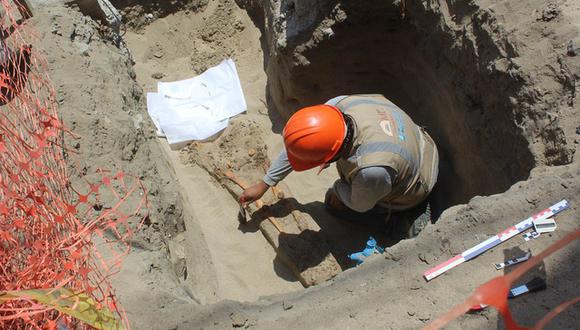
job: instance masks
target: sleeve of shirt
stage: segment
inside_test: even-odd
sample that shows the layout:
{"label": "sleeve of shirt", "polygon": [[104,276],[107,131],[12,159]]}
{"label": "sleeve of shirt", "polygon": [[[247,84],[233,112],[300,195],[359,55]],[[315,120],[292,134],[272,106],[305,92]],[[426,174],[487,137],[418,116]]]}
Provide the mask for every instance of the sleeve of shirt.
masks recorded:
{"label": "sleeve of shirt", "polygon": [[346,95],[339,95],[341,96],[337,96],[331,99],[324,103],[327,105],[335,106],[341,101],[348,96]]}
{"label": "sleeve of shirt", "polygon": [[267,185],[272,186],[283,180],[286,176],[292,172],[292,168],[289,162],[285,148],[280,153],[278,157],[271,165],[263,179],[263,180]]}
{"label": "sleeve of shirt", "polygon": [[356,173],[350,185],[342,180],[337,180],[333,187],[339,199],[349,208],[358,212],[365,212],[371,209],[383,198],[391,192],[392,188],[392,177],[394,177],[394,172],[391,168],[385,167],[368,167],[360,170]]}

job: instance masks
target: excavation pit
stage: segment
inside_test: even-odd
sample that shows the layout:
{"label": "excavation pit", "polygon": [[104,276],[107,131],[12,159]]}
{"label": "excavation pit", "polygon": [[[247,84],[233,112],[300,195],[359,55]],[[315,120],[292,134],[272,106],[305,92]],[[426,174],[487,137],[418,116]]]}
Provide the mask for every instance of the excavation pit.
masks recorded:
{"label": "excavation pit", "polygon": [[[384,95],[409,114],[417,124],[424,127],[434,138],[438,146],[441,158],[439,179],[433,196],[437,215],[450,206],[467,202],[472,196],[493,194],[503,192],[515,182],[526,179],[534,163],[534,158],[513,113],[513,97],[522,84],[515,78],[497,68],[503,63],[496,58],[499,52],[491,42],[481,44],[478,49],[454,40],[436,30],[437,19],[430,17],[413,16],[414,12],[403,12],[397,1],[367,1],[363,3],[343,3],[337,7],[319,8],[327,18],[314,28],[299,25],[301,15],[313,8],[300,8],[300,5],[281,7],[284,20],[275,24],[286,24],[289,37],[279,41],[270,52],[268,64],[269,89],[273,107],[286,117],[301,106],[320,103],[338,95],[379,93]],[[478,38],[485,38],[485,31],[480,31]],[[475,17],[482,21],[486,17]]]}
{"label": "excavation pit", "polygon": [[[129,243],[133,246],[120,273],[110,279],[134,329],[250,327],[254,329],[291,328],[421,328],[460,302],[479,285],[500,274],[492,265],[530,250],[535,255],[577,228],[579,162],[572,157],[578,148],[578,56],[568,55],[567,45],[577,35],[578,5],[572,0],[554,2],[456,1],[398,1],[398,6],[380,1],[365,1],[367,6],[335,1],[237,1],[254,20],[232,2],[210,1],[194,9],[185,7],[191,1],[162,3],[168,10],[158,9],[155,1],[112,1],[125,18],[142,22],[125,21],[120,31],[131,50],[131,58],[120,38],[75,8],[56,2],[40,7],[33,21],[41,41],[32,48],[45,52],[64,125],[85,139],[66,139],[71,151],[78,151],[81,170],[91,174],[103,168],[142,178],[151,210],[139,232]],[[272,160],[281,148],[280,128],[295,109],[344,93],[384,93],[435,136],[443,157],[439,190],[434,192],[440,217],[416,239],[399,241],[384,254],[372,257],[359,267],[348,269],[326,283],[304,290],[255,226],[241,229],[237,218],[239,206],[220,178],[190,159],[191,149],[173,153],[156,134],[147,116],[143,92],[154,91],[156,82],[189,78],[229,57],[235,59],[249,106],[248,113],[235,118],[220,139],[252,122],[251,129],[240,133],[249,143],[262,139],[267,148],[250,145],[237,148],[240,158],[265,154]],[[378,234],[376,229],[337,221],[325,212],[322,201],[326,188],[337,178],[332,168],[318,176],[310,172],[291,174],[285,181],[300,212],[309,213],[319,224],[339,263],[350,253],[360,251],[369,235]],[[548,289],[509,303],[522,325],[528,325],[573,296],[577,263],[574,246],[547,258],[538,273],[547,277]],[[557,231],[526,243],[518,236],[426,283],[422,273],[564,198],[572,205],[556,217]],[[500,317],[490,309],[484,315],[466,315],[453,326],[459,328],[484,328],[501,324]],[[575,308],[555,319],[552,327],[565,328],[579,318]],[[237,175],[247,172],[243,161],[231,164]],[[216,144],[201,144],[213,153]],[[383,247],[392,243],[376,236]]]}
{"label": "excavation pit", "polygon": [[[272,160],[281,148],[280,129],[288,116],[301,107],[324,102],[337,95],[380,93],[393,101],[429,132],[437,143],[441,158],[439,180],[431,198],[436,217],[451,206],[469,201],[474,196],[501,193],[516,182],[527,178],[536,161],[519,124],[521,120],[514,108],[514,97],[522,83],[501,57],[515,51],[508,44],[503,50],[486,38],[491,31],[483,29],[470,31],[480,43],[473,45],[464,40],[460,45],[448,35],[437,29],[438,19],[410,8],[402,9],[399,2],[374,1],[336,5],[332,2],[321,2],[314,8],[301,8],[299,3],[283,1],[275,20],[265,21],[268,13],[251,1],[238,1],[247,11],[242,10],[232,1],[211,1],[192,10],[155,10],[155,6],[147,7],[153,15],[124,1],[119,8],[126,14],[137,12],[150,20],[127,25],[137,27],[125,36],[133,55],[138,83],[147,91],[154,91],[157,80],[169,81],[189,78],[231,56],[236,62],[248,104],[248,113],[235,120],[232,126],[242,123],[255,123],[259,128],[251,136],[265,141],[265,151]],[[198,300],[208,303],[223,299],[250,301],[264,295],[297,290],[301,287],[286,265],[272,251],[264,252],[268,245],[255,229],[245,233],[236,223],[238,208],[234,196],[224,190],[219,177],[186,156],[166,149],[168,159],[184,189],[182,193],[192,209],[190,221],[199,222],[215,267],[214,294]],[[346,254],[361,251],[368,236],[375,236],[382,246],[392,246],[396,241],[371,227],[341,223],[327,214],[321,201],[327,188],[336,177],[331,170],[322,175],[294,174],[287,180],[298,206],[318,223],[332,253],[343,270],[354,266]],[[263,33],[273,29],[269,25],[285,26],[286,36]],[[241,246],[251,246],[259,255],[243,250],[232,253]],[[187,263],[188,274],[196,274],[197,264]],[[485,27],[487,16],[474,15]],[[309,20],[302,17],[312,10],[317,13]],[[189,281],[189,285],[193,291],[201,284]],[[250,152],[242,145],[239,153]],[[224,239],[229,242],[222,251]]]}

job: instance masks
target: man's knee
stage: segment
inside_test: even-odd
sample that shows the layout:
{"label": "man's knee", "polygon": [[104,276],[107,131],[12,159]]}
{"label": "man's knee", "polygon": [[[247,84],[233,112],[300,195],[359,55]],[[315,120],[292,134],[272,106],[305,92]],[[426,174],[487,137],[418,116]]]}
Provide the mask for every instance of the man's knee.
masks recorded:
{"label": "man's knee", "polygon": [[327,209],[338,211],[343,211],[348,210],[348,208],[340,199],[336,193],[333,188],[329,188],[326,193],[324,203]]}

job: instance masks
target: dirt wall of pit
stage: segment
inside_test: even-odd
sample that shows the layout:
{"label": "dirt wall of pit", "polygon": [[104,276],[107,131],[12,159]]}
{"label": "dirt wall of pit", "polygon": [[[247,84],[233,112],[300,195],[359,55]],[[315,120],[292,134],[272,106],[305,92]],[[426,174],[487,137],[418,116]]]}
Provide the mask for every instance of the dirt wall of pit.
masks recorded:
{"label": "dirt wall of pit", "polygon": [[[54,83],[62,119],[66,127],[79,137],[65,136],[65,142],[72,152],[69,158],[72,170],[94,173],[100,168],[114,172],[123,171],[139,177],[147,187],[150,214],[143,228],[131,242],[133,249],[124,266],[125,271],[115,278],[115,286],[123,304],[132,305],[166,306],[178,302],[190,303],[212,301],[215,296],[216,285],[213,266],[203,235],[192,215],[188,214],[172,169],[159,147],[154,127],[147,114],[144,93],[136,82],[129,52],[112,31],[80,12],[77,8],[56,4],[48,6],[38,6],[36,17],[32,21],[36,30],[41,32],[39,45],[32,45],[44,52],[49,62],[50,75]],[[183,233],[187,230],[193,244],[184,244]]]}
{"label": "dirt wall of pit", "polygon": [[208,0],[174,0],[170,1],[158,0],[111,0],[110,2],[115,8],[119,9],[126,27],[133,28],[140,28],[150,23],[158,18],[167,16],[178,11],[189,11],[194,12],[203,10],[208,5]]}
{"label": "dirt wall of pit", "polygon": [[[370,1],[358,2],[327,0],[310,2],[290,1],[240,1],[263,29],[270,108],[286,118],[301,107],[324,102],[334,96],[358,93],[381,93],[405,110],[436,139],[442,157],[438,189],[435,194],[440,211],[451,205],[464,202],[476,195],[486,195],[504,191],[515,182],[527,178],[531,169],[538,164],[562,165],[571,163],[577,146],[575,127],[561,119],[578,107],[574,71],[578,66],[566,54],[566,44],[578,29],[571,24],[560,24],[557,37],[546,38],[550,33],[550,21],[564,23],[565,18],[558,10],[552,15],[546,5],[535,1],[532,9],[517,5],[476,2],[422,1]],[[513,11],[520,13],[533,23],[531,35],[520,19],[506,18],[504,14]]]}

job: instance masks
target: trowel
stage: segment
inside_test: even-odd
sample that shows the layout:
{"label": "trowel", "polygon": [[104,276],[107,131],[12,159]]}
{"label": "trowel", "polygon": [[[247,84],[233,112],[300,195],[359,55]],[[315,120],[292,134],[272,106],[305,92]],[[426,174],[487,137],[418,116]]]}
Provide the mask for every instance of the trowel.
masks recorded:
{"label": "trowel", "polygon": [[245,209],[243,204],[241,202],[240,205],[240,209],[238,215],[238,220],[240,223],[241,224],[246,224],[247,222],[247,218],[246,209]]}

